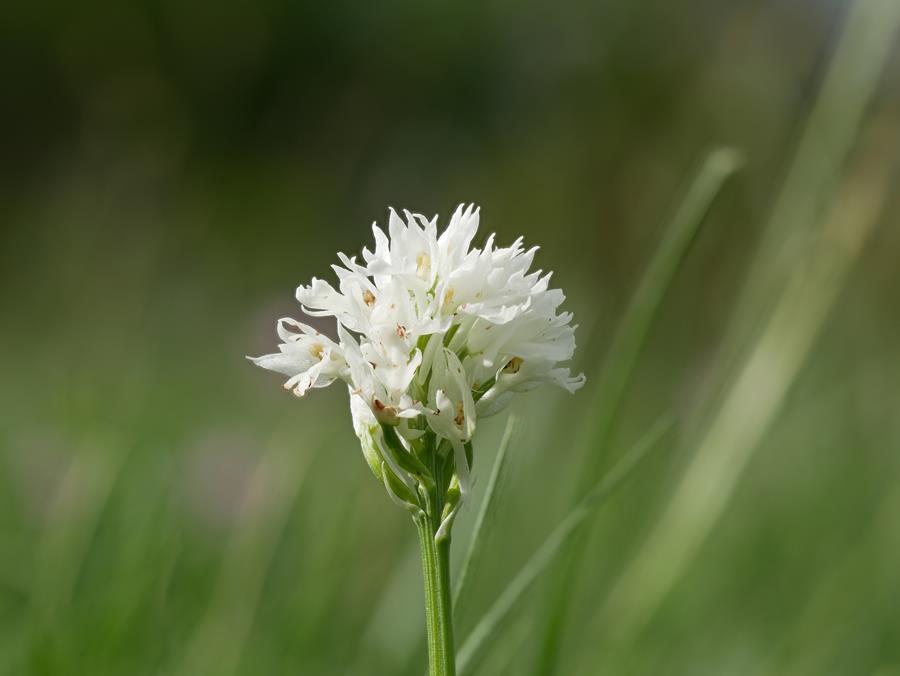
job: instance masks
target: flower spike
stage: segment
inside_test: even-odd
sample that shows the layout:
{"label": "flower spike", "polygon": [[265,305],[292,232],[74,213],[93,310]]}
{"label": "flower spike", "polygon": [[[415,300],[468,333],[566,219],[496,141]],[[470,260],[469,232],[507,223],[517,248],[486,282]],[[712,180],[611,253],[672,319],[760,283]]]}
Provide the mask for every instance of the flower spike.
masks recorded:
{"label": "flower spike", "polygon": [[519,394],[549,383],[573,393],[585,384],[583,374],[573,376],[563,363],[571,359],[576,347],[571,313],[559,311],[565,297],[561,290],[550,288],[551,273],[530,270],[538,247],[526,249],[521,237],[508,247],[498,247],[492,233],[481,248],[473,247],[481,212],[474,204],[459,204],[444,230],[438,233],[437,216],[431,219],[409,211],[389,209],[386,232],[373,223],[374,247],[362,249],[360,258],[339,253],[335,264],[336,286],[317,277],[295,291],[303,312],[312,317],[332,317],[336,323],[336,338],[326,337],[308,325],[289,318],[277,320],[278,352],[249,360],[259,366],[288,376],[284,387],[298,396],[340,380],[348,387],[352,422],[366,462],[394,504],[410,513],[418,531],[424,578],[430,676],[453,676],[456,672],[449,570],[451,529],[459,512],[471,493],[474,437],[479,420],[502,411]]}
{"label": "flower spike", "polygon": [[551,273],[530,270],[538,247],[526,249],[521,237],[508,247],[497,247],[493,233],[481,248],[473,247],[481,212],[474,204],[459,204],[444,231],[438,233],[437,218],[390,208],[386,230],[373,223],[374,246],[362,249],[361,257],[338,254],[339,264],[333,265],[338,285],[317,278],[297,289],[296,296],[307,316],[335,318],[337,329],[336,341],[288,317],[278,320],[279,352],[251,359],[258,366],[287,375],[286,388],[298,396],[341,379],[349,389],[353,422],[369,464],[396,502],[408,502],[396,494],[388,477],[416,499],[435,490],[443,491],[436,505],[419,504],[421,510],[449,505],[449,492],[459,492],[447,514],[438,514],[442,537],[447,535],[457,510],[471,491],[471,444],[479,419],[501,412],[517,394],[549,383],[573,393],[584,384],[584,375],[573,376],[562,363],[572,358],[576,346],[571,314],[558,311],[565,295],[549,286]]}

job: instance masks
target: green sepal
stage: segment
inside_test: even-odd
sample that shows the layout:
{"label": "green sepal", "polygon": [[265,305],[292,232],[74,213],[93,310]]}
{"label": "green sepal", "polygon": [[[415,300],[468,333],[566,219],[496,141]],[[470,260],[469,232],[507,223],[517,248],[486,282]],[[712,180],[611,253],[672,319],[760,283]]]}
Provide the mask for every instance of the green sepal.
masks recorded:
{"label": "green sepal", "polygon": [[382,463],[383,481],[387,490],[396,498],[405,503],[405,507],[411,511],[417,510],[420,511],[419,502],[413,493],[389,468],[386,463]]}
{"label": "green sepal", "polygon": [[459,510],[461,495],[458,480],[455,476],[449,486],[445,494],[445,500],[440,519],[440,526],[434,536],[436,544],[450,539],[452,528]]}
{"label": "green sepal", "polygon": [[375,439],[375,435],[377,432],[378,427],[371,427],[366,435],[359,436],[362,451],[365,459],[371,471],[380,482],[383,481],[383,469],[382,471],[383,460],[378,449],[378,445]]}
{"label": "green sepal", "polygon": [[449,347],[451,341],[456,334],[460,327],[460,324],[453,324],[448,331],[444,335],[443,343],[444,347]]}
{"label": "green sepal", "polygon": [[390,453],[397,465],[428,485],[433,485],[433,479],[429,470],[414,454],[407,451],[403,446],[394,427],[382,424],[382,430],[385,441],[385,452]]}
{"label": "green sepal", "polygon": [[[410,489],[391,469],[389,464],[383,459],[381,446],[377,441],[378,427],[370,427],[367,435],[359,436],[363,454],[370,469],[378,481],[384,485],[397,498],[405,502],[418,505],[419,501]],[[391,452],[385,448],[385,452]]]}

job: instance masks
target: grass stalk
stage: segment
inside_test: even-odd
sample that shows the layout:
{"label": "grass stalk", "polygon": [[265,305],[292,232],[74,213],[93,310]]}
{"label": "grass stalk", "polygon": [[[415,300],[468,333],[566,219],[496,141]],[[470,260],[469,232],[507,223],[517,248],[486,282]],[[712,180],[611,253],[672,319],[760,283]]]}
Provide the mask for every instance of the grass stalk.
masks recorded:
{"label": "grass stalk", "polygon": [[[886,139],[877,134],[841,186],[819,236],[797,264],[787,286],[765,324],[761,336],[743,364],[732,387],[725,394],[713,420],[700,439],[698,447],[662,516],[613,591],[597,620],[614,629],[614,639],[625,644],[640,631],[685,570],[722,515],[749,460],[777,416],[789,390],[821,330],[889,195],[895,154],[883,152]],[[900,8],[882,18],[893,20],[895,28],[900,22]],[[877,3],[860,2],[872,11]],[[896,149],[896,137],[888,146]]]}
{"label": "grass stalk", "polygon": [[464,674],[474,666],[474,661],[483,647],[498,631],[517,603],[538,577],[557,557],[588,517],[613,494],[616,489],[629,477],[639,464],[658,443],[671,426],[671,420],[667,417],[655,424],[615,465],[612,469],[563,519],[513,578],[462,643],[458,655],[459,673]]}
{"label": "grass stalk", "polygon": [[892,0],[859,0],[850,4],[843,29],[814,102],[799,134],[798,142],[786,170],[783,182],[763,226],[762,236],[737,299],[712,372],[733,375],[729,367],[739,364],[747,349],[758,336],[770,309],[776,303],[798,261],[805,254],[828,201],[828,197],[839,181],[846,161],[852,150],[869,104],[875,94],[896,37],[900,4]]}
{"label": "grass stalk", "polygon": [[468,548],[460,567],[454,591],[453,599],[454,611],[458,620],[460,616],[460,600],[464,598],[469,585],[470,573],[480,559],[480,555],[485,541],[485,534],[490,531],[490,520],[495,518],[499,510],[498,505],[502,482],[505,475],[507,452],[512,438],[519,421],[515,415],[510,415],[507,422],[478,513],[474,525]]}
{"label": "grass stalk", "polygon": [[[580,429],[575,448],[585,451],[585,463],[580,475],[576,496],[580,496],[599,476],[606,450],[612,437],[620,408],[644,345],[664,299],[713,201],[727,179],[740,167],[741,161],[736,152],[727,148],[719,148],[710,152],[703,161],[672,220],[665,229],[663,237],[638,286],[619,325],[606,359],[603,372],[587,410],[595,412],[595,416],[585,416],[591,422]],[[542,646],[536,664],[536,673],[545,676],[553,673],[557,664],[564,625],[586,542],[586,536],[582,535],[572,539],[557,575],[552,579]]]}

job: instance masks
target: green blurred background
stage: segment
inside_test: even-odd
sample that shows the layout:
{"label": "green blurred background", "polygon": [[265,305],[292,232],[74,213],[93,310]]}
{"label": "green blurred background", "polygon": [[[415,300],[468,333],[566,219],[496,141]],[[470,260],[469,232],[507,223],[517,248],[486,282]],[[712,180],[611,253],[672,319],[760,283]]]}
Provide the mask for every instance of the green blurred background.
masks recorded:
{"label": "green blurred background", "polygon": [[[894,0],[738,0],[446,3],[254,2],[13,2],[0,14],[0,674],[421,674],[424,668],[422,592],[413,528],[367,471],[350,425],[345,392],[338,386],[297,401],[242,358],[272,350],[276,317],[299,314],[292,289],[314,275],[327,277],[336,252],[357,253],[390,206],[446,215],[462,200],[482,205],[482,232],[542,245],[538,265],[552,270],[580,324],[577,361],[590,380],[576,396],[545,390],[525,395],[500,503],[456,627],[460,640],[573,504],[593,467],[604,472],[663,414],[676,421],[662,444],[583,530],[584,555],[574,564],[554,565],[522,599],[467,674],[900,674],[900,192],[895,174],[900,132],[900,65]],[[611,395],[601,388],[623,357],[613,337],[706,151],[721,144],[737,149],[745,165],[719,192],[653,321],[605,441],[591,427]],[[484,420],[476,447],[477,497],[483,491],[504,421]],[[456,556],[463,554],[475,507],[456,528]],[[553,616],[563,610],[555,650]]]}

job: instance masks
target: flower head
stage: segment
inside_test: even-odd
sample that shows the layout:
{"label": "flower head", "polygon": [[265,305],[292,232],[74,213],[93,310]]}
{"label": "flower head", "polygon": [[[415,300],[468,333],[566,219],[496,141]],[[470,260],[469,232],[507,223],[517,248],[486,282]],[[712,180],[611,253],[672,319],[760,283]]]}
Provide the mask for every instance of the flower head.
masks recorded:
{"label": "flower head", "polygon": [[[290,318],[278,321],[279,352],[252,359],[259,366],[288,375],[285,387],[301,397],[311,388],[324,387],[339,379],[348,385],[355,428],[370,464],[394,498],[406,504],[418,504],[417,485],[439,480],[462,495],[468,490],[471,442],[479,418],[500,412],[516,394],[549,382],[573,392],[584,384],[584,375],[573,376],[561,363],[571,359],[576,345],[571,313],[558,311],[565,294],[549,287],[550,274],[530,270],[537,248],[525,250],[521,238],[508,247],[496,247],[492,234],[481,248],[471,246],[479,225],[479,209],[459,206],[442,233],[438,234],[437,217],[430,220],[419,214],[389,212],[388,234],[373,224],[374,249],[363,248],[361,260],[338,253],[341,265],[335,265],[337,288],[319,278],[297,289],[296,296],[307,316],[336,318],[337,342]],[[452,471],[428,477],[427,454],[441,458]]]}

